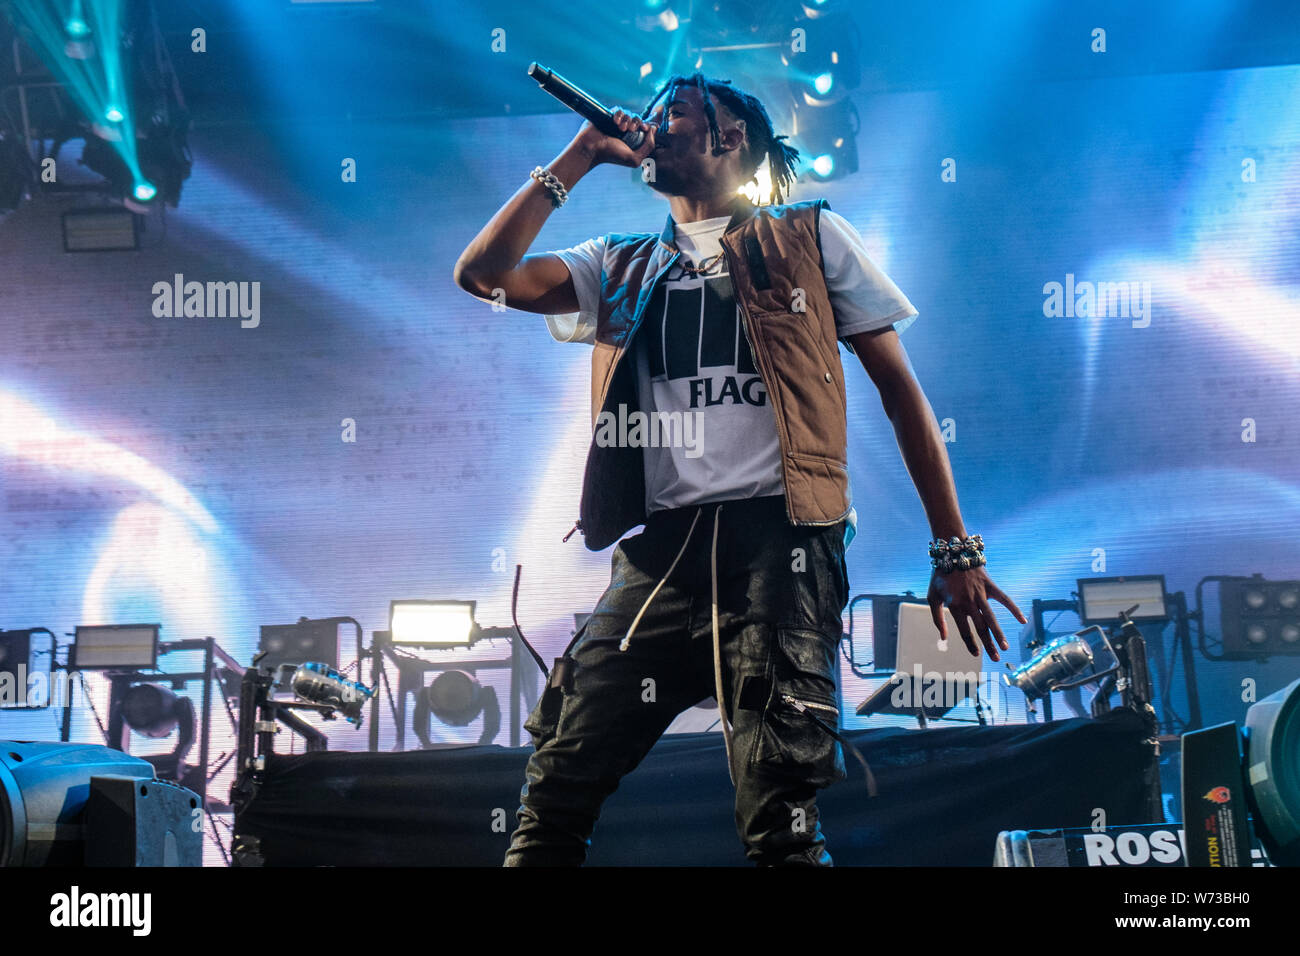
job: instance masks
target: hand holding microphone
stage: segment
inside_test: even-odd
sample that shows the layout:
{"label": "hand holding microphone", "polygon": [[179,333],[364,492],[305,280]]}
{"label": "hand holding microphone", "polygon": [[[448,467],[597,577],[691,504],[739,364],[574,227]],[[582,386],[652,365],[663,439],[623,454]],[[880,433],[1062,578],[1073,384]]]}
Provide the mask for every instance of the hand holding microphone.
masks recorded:
{"label": "hand holding microphone", "polygon": [[658,127],[620,109],[611,110],[582,90],[552,71],[534,62],[528,69],[528,75],[534,78],[543,89],[587,120],[573,142],[591,161],[592,165],[607,163],[633,167],[638,166],[656,147],[655,133]]}
{"label": "hand holding microphone", "polygon": [[[593,165],[607,163],[631,167],[639,166],[656,148],[655,134],[657,127],[619,109],[615,109],[609,114],[624,138],[617,138],[603,132],[589,120],[584,124],[573,142],[590,157]],[[640,146],[634,149],[626,144],[625,139],[630,136],[640,138]]]}

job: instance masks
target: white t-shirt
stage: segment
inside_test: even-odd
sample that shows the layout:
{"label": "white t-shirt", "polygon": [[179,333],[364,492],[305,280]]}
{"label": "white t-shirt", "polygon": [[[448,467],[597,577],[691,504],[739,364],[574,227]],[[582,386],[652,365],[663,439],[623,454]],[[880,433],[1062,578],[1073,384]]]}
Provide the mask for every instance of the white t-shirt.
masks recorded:
{"label": "white t-shirt", "polygon": [[[731,217],[675,225],[675,240],[683,254],[655,291],[633,345],[640,407],[643,412],[672,417],[673,427],[659,427],[655,441],[648,437],[655,425],[643,429],[647,513],[691,505],[784,493],[779,438],[763,383],[757,374],[732,291],[720,240]],[[892,325],[901,333],[919,314],[895,284],[870,260],[858,231],[841,216],[823,208],[819,219],[825,277],[839,338]],[[579,305],[578,314],[546,316],[550,332],[558,341],[594,343],[606,237],[597,237],[572,248],[554,251],[570,269]],[[682,264],[697,268],[717,257],[702,275],[684,273]]]}

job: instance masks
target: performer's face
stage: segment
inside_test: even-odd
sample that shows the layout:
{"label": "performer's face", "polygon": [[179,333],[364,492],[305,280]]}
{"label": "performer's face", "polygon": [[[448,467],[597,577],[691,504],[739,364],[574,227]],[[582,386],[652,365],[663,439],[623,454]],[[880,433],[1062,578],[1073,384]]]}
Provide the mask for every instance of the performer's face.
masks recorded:
{"label": "performer's face", "polygon": [[657,105],[649,120],[673,136],[669,145],[657,147],[652,156],[655,162],[654,177],[647,182],[656,191],[669,195],[703,196],[735,192],[744,178],[740,171],[741,156],[745,140],[745,123],[735,118],[714,96],[712,100],[724,152],[715,156],[712,150],[711,133],[700,90],[693,86],[681,86],[671,99]]}

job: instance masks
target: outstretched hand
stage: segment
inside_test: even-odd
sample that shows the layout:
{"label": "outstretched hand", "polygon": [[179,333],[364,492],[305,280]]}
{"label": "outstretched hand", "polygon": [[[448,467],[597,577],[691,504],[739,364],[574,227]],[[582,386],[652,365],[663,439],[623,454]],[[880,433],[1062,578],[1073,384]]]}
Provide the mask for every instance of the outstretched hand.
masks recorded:
{"label": "outstretched hand", "polygon": [[927,597],[935,623],[943,640],[949,638],[943,611],[947,607],[956,621],[961,636],[971,654],[978,657],[981,652],[970,627],[973,621],[975,631],[993,662],[1001,660],[997,649],[1008,650],[1008,644],[995,618],[988,599],[995,599],[1011,611],[1020,623],[1026,623],[1026,619],[1014,602],[992,582],[983,566],[966,570],[955,570],[945,575],[937,571],[933,573]]}

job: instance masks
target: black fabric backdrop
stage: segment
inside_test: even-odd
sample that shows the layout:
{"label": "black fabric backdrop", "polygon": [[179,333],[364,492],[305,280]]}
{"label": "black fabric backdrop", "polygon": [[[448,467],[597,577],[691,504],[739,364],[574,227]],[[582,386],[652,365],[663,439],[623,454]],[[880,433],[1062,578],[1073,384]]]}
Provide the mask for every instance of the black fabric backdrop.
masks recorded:
{"label": "black fabric backdrop", "polygon": [[[1107,826],[1151,822],[1144,818],[1143,772],[1155,763],[1137,716],[1119,709],[1098,720],[1072,719],[1046,724],[916,730],[894,728],[846,733],[873,767],[880,794],[870,800],[860,764],[846,754],[849,778],[822,792],[819,800],[828,846],[837,865],[991,865],[999,830],[1091,826],[1095,807],[1105,810]],[[513,826],[529,748],[469,747],[391,754],[337,752],[271,757],[263,784],[237,821],[237,834],[257,836],[265,865],[410,865],[500,866]],[[731,788],[720,734],[666,735],[606,803],[592,840],[590,865],[748,865],[733,827]]]}

